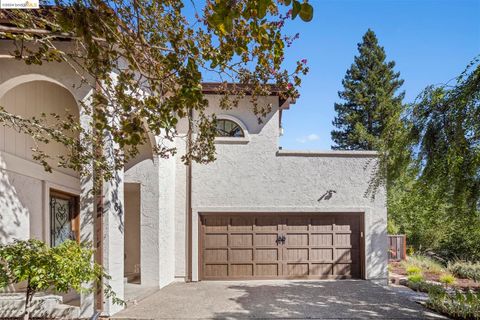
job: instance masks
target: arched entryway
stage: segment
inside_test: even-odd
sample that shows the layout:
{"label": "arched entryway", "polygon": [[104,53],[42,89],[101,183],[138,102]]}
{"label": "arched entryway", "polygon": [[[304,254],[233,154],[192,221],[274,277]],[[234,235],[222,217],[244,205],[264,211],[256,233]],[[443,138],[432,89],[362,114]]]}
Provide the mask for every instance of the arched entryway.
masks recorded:
{"label": "arched entryway", "polygon": [[[0,124],[0,187],[2,195],[0,199],[0,243],[7,243],[17,239],[39,239],[52,246],[58,245],[67,239],[80,240],[80,197],[81,191],[79,174],[71,169],[57,165],[59,158],[68,154],[66,147],[59,143],[52,141],[47,144],[36,141],[29,135],[19,132],[18,128]],[[80,117],[78,104],[72,93],[54,79],[35,74],[18,76],[0,84],[0,104],[7,112],[26,119],[41,118],[44,113],[47,125],[54,127],[57,122],[51,114],[72,115],[76,120]],[[47,173],[34,157],[37,147],[52,158],[45,160],[52,166],[52,173]],[[64,302],[79,305],[79,295],[73,292],[64,296]]]}

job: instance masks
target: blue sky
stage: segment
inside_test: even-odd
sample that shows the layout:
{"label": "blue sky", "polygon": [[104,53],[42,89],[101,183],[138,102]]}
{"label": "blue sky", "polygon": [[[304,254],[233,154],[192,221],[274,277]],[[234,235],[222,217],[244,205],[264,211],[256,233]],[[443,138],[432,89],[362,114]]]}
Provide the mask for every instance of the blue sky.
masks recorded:
{"label": "blue sky", "polygon": [[480,53],[480,0],[309,0],[315,9],[314,19],[309,23],[303,23],[299,19],[291,22],[287,27],[287,33],[300,33],[300,38],[288,52],[286,64],[293,66],[296,60],[306,58],[311,72],[304,78],[300,97],[283,116],[284,135],[281,139],[281,146],[285,149],[330,149],[332,142],[329,134],[333,128],[331,123],[335,115],[333,104],[338,100],[337,93],[342,88],[341,81],[357,53],[357,45],[368,28],[374,30],[381,45],[386,49],[387,59],[396,61],[396,69],[405,81],[403,88],[406,92],[406,102],[411,102],[426,85],[447,82],[462,72],[469,61]]}

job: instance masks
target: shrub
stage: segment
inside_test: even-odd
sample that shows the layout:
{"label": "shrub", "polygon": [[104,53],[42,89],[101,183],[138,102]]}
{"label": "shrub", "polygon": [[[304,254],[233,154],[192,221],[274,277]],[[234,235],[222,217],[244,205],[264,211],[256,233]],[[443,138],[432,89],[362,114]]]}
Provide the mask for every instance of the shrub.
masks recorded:
{"label": "shrub", "polygon": [[412,274],[407,277],[409,283],[417,283],[424,282],[424,278],[422,274],[416,273],[417,274]]}
{"label": "shrub", "polygon": [[447,285],[453,285],[451,284],[455,283],[456,279],[453,275],[449,274],[444,274],[440,276],[439,280],[442,284]]}
{"label": "shrub", "polygon": [[472,263],[474,262],[456,261],[448,264],[448,270],[452,273],[459,278],[467,279],[471,279],[479,283],[480,279],[480,262]]}
{"label": "shrub", "polygon": [[431,290],[429,293],[429,297],[427,303],[427,307],[456,319],[480,319],[480,292],[475,293],[471,291],[464,293],[460,291],[456,291],[452,294],[448,294],[445,290]]}
{"label": "shrub", "polygon": [[415,250],[413,246],[408,246],[406,250],[406,254],[409,256],[413,256],[415,254]]}
{"label": "shrub", "polygon": [[[26,282],[26,286],[24,318],[28,319],[32,308],[31,304],[34,294],[40,291],[51,290],[64,293],[72,289],[80,293],[91,292],[94,288],[85,285],[89,283],[98,283],[103,278],[109,278],[100,265],[91,263],[94,251],[73,241],[67,241],[56,247],[51,248],[39,240],[32,239],[27,241],[16,240],[12,243],[0,246],[0,289],[12,284]],[[108,285],[104,286],[105,297],[111,297],[115,303],[124,303],[120,299],[116,298],[115,294]]]}
{"label": "shrub", "polygon": [[426,272],[429,272],[435,274],[440,274],[445,272],[445,268],[442,265],[442,264],[432,258],[422,255],[417,255],[419,254],[411,256],[410,256],[406,262],[406,266],[415,266],[421,269]]}
{"label": "shrub", "polygon": [[406,272],[408,275],[412,275],[421,274],[422,272],[422,271],[418,266],[412,265],[410,265],[406,267]]}

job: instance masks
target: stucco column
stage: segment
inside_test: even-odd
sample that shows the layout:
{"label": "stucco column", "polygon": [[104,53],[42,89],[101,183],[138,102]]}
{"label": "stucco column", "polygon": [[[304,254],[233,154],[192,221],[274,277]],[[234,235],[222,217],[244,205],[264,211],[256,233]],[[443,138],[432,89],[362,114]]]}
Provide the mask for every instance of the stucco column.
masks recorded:
{"label": "stucco column", "polygon": [[174,281],[175,265],[175,184],[175,158],[171,157],[168,159],[158,159],[158,200],[158,211],[157,215],[159,220],[159,227],[158,231],[159,241],[159,257],[158,261],[159,269],[159,283],[160,289]]}
{"label": "stucco column", "polygon": [[[111,279],[104,279],[104,283],[110,286],[119,299],[124,299],[124,174],[123,169],[114,172],[112,179],[103,182],[103,266],[106,272],[110,275]],[[110,316],[123,309],[123,305],[114,304],[111,298],[105,298],[104,301],[103,315]],[[104,155],[113,163],[113,153],[116,147],[110,136],[106,136],[104,146]]]}
{"label": "stucco column", "polygon": [[[93,165],[91,162],[88,169],[84,171],[89,173],[81,176],[80,183],[81,190],[80,197],[80,241],[94,248],[94,235],[95,231],[94,227],[95,203],[95,198],[92,190],[93,188]],[[92,289],[92,293],[82,293],[80,299],[80,318],[88,318],[92,316],[95,311],[93,287],[93,283],[85,284]],[[80,113],[80,123],[85,132],[85,136],[81,136],[80,140],[82,144],[86,144],[87,148],[93,148],[88,137],[91,133],[91,118],[82,107]],[[89,100],[87,99],[83,102],[87,104]]]}
{"label": "stucco column", "polygon": [[159,220],[160,216],[158,211],[159,205],[159,194],[158,185],[159,181],[158,168],[158,158],[156,157],[151,161],[141,164],[138,169],[134,171],[135,177],[141,183],[141,204],[140,233],[141,243],[140,248],[141,252],[140,256],[141,280],[142,285],[146,285],[155,287],[159,286]]}

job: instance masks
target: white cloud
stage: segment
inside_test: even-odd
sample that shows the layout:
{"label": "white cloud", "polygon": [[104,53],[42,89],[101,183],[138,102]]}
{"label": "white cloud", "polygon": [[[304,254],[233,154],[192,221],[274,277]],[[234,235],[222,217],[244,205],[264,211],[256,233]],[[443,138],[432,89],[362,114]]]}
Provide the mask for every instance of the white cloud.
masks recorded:
{"label": "white cloud", "polygon": [[318,135],[313,133],[306,136],[299,138],[296,139],[296,141],[303,144],[311,141],[315,141],[320,139],[320,135],[319,137]]}

